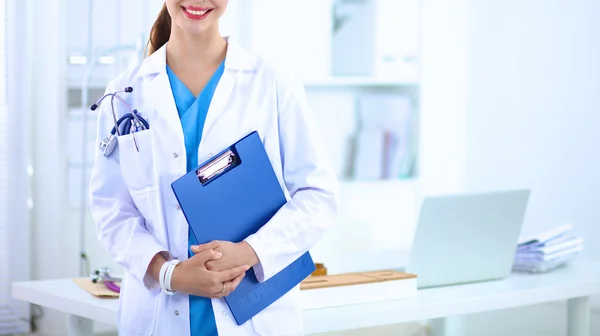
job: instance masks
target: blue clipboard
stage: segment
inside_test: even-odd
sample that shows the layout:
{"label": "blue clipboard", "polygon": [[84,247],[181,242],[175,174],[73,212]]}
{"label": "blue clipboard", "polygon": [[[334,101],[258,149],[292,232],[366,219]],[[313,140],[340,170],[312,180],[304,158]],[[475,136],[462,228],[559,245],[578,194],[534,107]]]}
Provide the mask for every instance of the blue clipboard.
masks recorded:
{"label": "blue clipboard", "polygon": [[[194,236],[199,244],[217,240],[239,242],[257,231],[272,218],[275,214],[287,201],[266,152],[258,133],[254,131],[204,163],[194,170],[172,183],[172,188]],[[252,269],[248,270],[245,277],[236,289],[228,295],[225,299],[238,325],[243,324],[299,284],[316,269],[310,253],[306,252],[287,267],[263,283],[258,282]]]}

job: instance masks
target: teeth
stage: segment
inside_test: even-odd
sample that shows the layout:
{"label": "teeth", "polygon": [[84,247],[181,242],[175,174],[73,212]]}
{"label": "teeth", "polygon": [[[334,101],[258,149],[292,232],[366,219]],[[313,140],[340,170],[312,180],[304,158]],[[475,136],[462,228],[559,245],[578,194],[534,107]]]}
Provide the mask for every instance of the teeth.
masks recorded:
{"label": "teeth", "polygon": [[197,11],[186,9],[190,14],[200,16],[205,14],[209,11],[205,10],[207,11]]}

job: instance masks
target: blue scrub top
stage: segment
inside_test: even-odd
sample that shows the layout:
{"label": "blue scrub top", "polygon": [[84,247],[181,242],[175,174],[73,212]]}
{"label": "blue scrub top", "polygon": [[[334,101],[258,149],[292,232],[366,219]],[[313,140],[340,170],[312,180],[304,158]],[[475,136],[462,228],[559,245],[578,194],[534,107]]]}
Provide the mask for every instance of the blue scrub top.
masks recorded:
{"label": "blue scrub top", "polygon": [[[167,71],[175,102],[181,122],[184,134],[187,163],[187,173],[193,170],[199,165],[198,156],[198,150],[207,114],[217,85],[224,71],[224,61],[214,74],[198,97],[194,97],[193,93],[176,76],[167,64]],[[190,311],[190,328],[192,336],[209,336],[218,335],[215,319],[210,298],[201,297],[190,295],[189,299]],[[188,232],[188,243],[189,247],[198,243],[190,232]],[[188,254],[190,258],[194,254],[188,247]]]}

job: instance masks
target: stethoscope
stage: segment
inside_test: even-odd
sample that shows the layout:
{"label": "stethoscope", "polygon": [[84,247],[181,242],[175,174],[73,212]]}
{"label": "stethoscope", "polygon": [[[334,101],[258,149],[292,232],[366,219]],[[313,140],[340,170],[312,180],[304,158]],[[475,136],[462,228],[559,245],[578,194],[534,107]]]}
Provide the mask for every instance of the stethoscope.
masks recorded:
{"label": "stethoscope", "polygon": [[117,293],[120,293],[120,287],[115,283],[123,281],[121,278],[113,277],[109,268],[100,268],[91,273],[90,278],[93,283],[102,283],[110,290]]}
{"label": "stethoscope", "polygon": [[[150,129],[149,124],[143,117],[139,116],[138,111],[130,107],[117,93],[129,93],[133,92],[133,87],[126,87],[124,90],[106,94],[91,106],[91,110],[95,111],[106,97],[111,97],[111,108],[114,121],[114,126],[109,135],[100,142],[100,149],[102,150],[105,157],[109,157],[113,152],[117,144],[117,137],[123,135],[132,134],[134,143],[137,151],[139,152],[139,148],[135,137],[135,133],[140,131]],[[119,118],[117,118],[114,105],[114,98],[116,98],[122,102],[130,112]]]}

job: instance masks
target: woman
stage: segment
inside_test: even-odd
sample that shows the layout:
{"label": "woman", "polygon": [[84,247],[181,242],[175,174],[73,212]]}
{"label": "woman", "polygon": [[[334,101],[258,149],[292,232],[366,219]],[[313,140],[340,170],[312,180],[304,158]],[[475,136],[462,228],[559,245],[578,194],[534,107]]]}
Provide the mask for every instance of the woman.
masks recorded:
{"label": "woman", "polygon": [[[112,258],[125,268],[119,313],[119,335],[293,335],[302,333],[302,317],[297,298],[299,291],[298,286],[242,326],[236,324],[223,297],[235,289],[248,270],[254,272],[260,282],[266,281],[316,244],[324,232],[334,223],[336,212],[337,182],[317,135],[317,127],[311,115],[301,83],[276,70],[261,58],[246,51],[229,38],[220,37],[218,22],[228,4],[228,0],[167,0],[152,29],[149,44],[149,56],[142,63],[109,82],[107,94],[131,86],[134,92],[122,96],[150,125],[149,129],[118,136],[118,147],[109,158],[97,150],[90,184],[91,206],[101,242]],[[240,242],[212,242],[199,247],[195,242],[170,186],[172,182],[254,130],[260,134],[271,162],[288,201],[262,229]],[[98,140],[107,135],[114,125],[110,104],[103,104],[98,111]],[[172,270],[171,294],[160,281],[161,271],[173,258],[182,261]],[[115,104],[118,118],[128,112],[123,104]]]}

